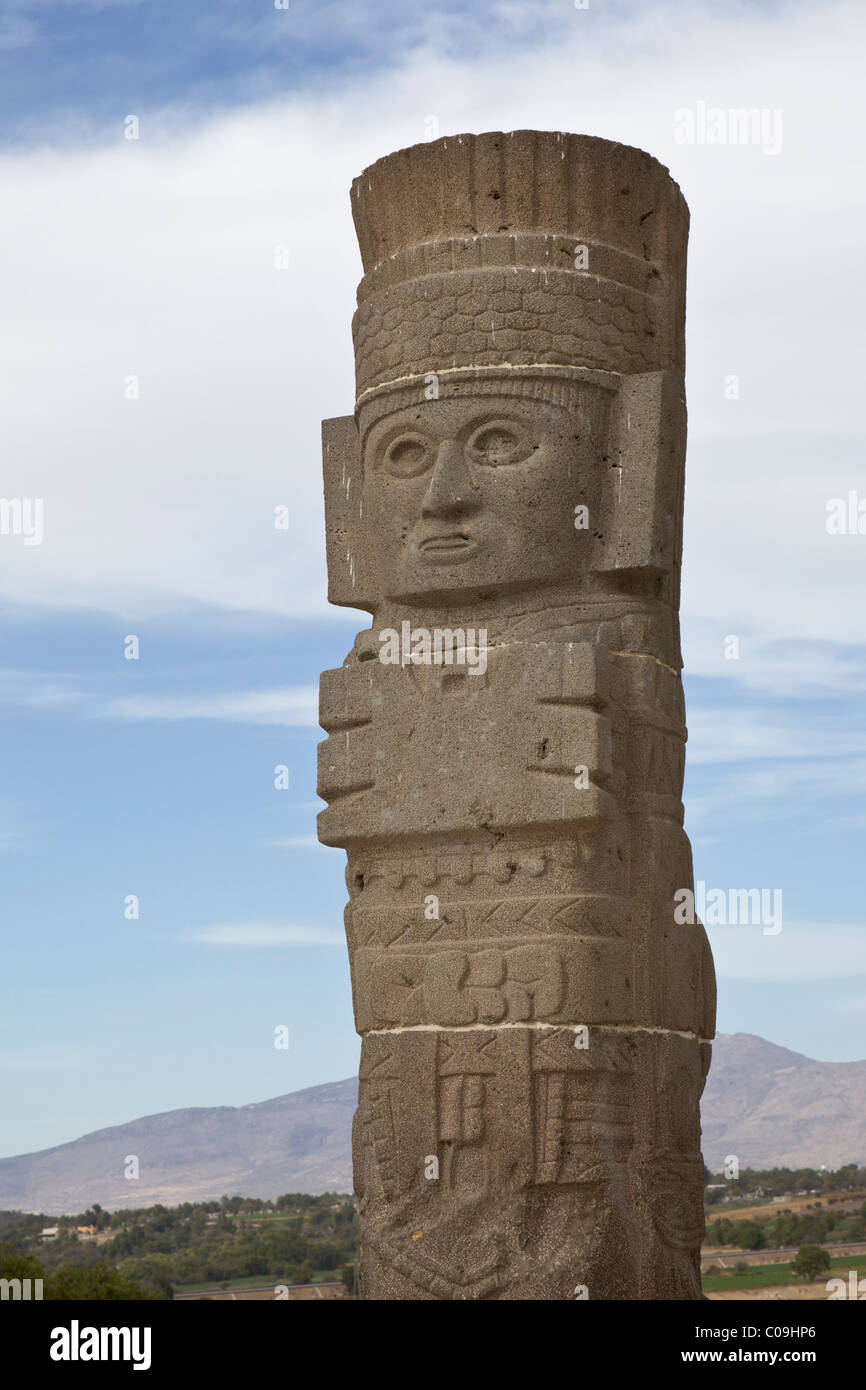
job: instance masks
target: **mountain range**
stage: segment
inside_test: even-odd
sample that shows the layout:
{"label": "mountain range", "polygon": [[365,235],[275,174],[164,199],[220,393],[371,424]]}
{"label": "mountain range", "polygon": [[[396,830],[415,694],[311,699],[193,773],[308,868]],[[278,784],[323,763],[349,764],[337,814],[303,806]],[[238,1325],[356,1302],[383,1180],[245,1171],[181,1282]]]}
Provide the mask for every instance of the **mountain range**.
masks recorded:
{"label": "mountain range", "polygon": [[[357,1096],[357,1079],[349,1078],[246,1106],[180,1109],[147,1116],[38,1152],[0,1159],[0,1209],[74,1214],[97,1202],[107,1209],[212,1200],[229,1193],[270,1198],[289,1192],[352,1191],[351,1124]],[[715,1040],[711,1070],[702,1102],[703,1150],[708,1167],[719,1172],[727,1156],[735,1153],[742,1168],[866,1165],[866,1062],[819,1062],[750,1034],[722,1035]],[[124,1178],[132,1157],[137,1159],[139,1178]]]}

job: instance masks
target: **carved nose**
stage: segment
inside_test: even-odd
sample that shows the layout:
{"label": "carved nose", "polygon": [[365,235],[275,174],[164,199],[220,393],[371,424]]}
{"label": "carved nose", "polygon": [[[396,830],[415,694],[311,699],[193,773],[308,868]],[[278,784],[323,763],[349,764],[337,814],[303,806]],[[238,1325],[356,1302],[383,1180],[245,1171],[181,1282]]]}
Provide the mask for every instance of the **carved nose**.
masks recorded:
{"label": "carved nose", "polygon": [[478,495],[472,484],[462,447],[453,440],[442,442],[437,454],[429,486],[422,503],[422,516],[444,516],[461,514],[478,506]]}

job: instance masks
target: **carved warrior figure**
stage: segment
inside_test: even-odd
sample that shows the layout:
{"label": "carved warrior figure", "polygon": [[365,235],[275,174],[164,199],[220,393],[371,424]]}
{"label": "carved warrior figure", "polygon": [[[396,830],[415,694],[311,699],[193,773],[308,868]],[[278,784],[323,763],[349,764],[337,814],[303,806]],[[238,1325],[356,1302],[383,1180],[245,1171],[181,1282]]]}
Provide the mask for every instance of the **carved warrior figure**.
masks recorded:
{"label": "carved warrior figure", "polygon": [[[372,613],[344,665],[321,676],[321,841],[348,850],[346,923],[357,1029],[363,1039],[354,1141],[355,1182],[362,1211],[362,1295],[368,1299],[699,1299],[703,1221],[699,1107],[714,1027],[714,974],[704,927],[674,921],[674,894],[694,882],[681,800],[685,736],[678,616],[684,453],[684,293],[688,208],[666,169],[644,152],[591,137],[518,131],[442,139],[384,157],[353,182],[352,203],[364,267],[354,325],[358,393],[354,415],[323,424],[330,601]],[[397,633],[404,639],[399,661],[381,659]]]}

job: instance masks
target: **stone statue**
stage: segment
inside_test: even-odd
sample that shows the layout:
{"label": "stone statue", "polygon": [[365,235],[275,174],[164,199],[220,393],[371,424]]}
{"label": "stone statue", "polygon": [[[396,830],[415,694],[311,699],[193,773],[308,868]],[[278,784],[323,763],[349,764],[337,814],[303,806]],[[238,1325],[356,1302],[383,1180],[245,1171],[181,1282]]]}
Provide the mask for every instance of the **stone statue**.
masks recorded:
{"label": "stone statue", "polygon": [[678,616],[685,437],[684,300],[688,208],[666,169],[642,151],[581,135],[526,131],[450,137],[381,158],[352,184],[352,205],[364,265],[354,329],[358,392],[354,415],[323,423],[329,600],[373,615],[342,667],[321,676],[320,840],[348,851],[346,924],[357,1029],[363,1040],[353,1146],[362,1225],[362,1297],[379,1299],[699,1299],[703,1214],[699,1106],[714,1028],[714,972],[703,925],[675,920],[674,896],[694,883],[681,801],[685,737]]}

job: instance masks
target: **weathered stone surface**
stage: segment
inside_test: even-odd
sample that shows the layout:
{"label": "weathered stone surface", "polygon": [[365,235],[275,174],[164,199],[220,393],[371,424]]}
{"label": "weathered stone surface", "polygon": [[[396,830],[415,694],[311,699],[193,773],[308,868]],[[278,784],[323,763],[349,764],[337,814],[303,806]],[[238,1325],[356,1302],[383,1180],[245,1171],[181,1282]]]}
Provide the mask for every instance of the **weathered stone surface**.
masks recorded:
{"label": "weathered stone surface", "polygon": [[699,1249],[703,1226],[699,1107],[714,1028],[714,973],[703,926],[674,920],[674,894],[693,884],[681,799],[685,740],[678,619],[685,428],[683,357],[687,207],[665,168],[643,152],[585,136],[523,132],[447,138],[381,159],[354,182],[351,199],[365,268],[354,325],[358,392],[354,415],[323,424],[330,601],[369,610],[373,619],[340,669],[323,673],[321,686],[320,839],[348,850],[346,927],[362,1056],[354,1142],[355,1182],[362,1204],[362,1295],[374,1299],[700,1298]]}

